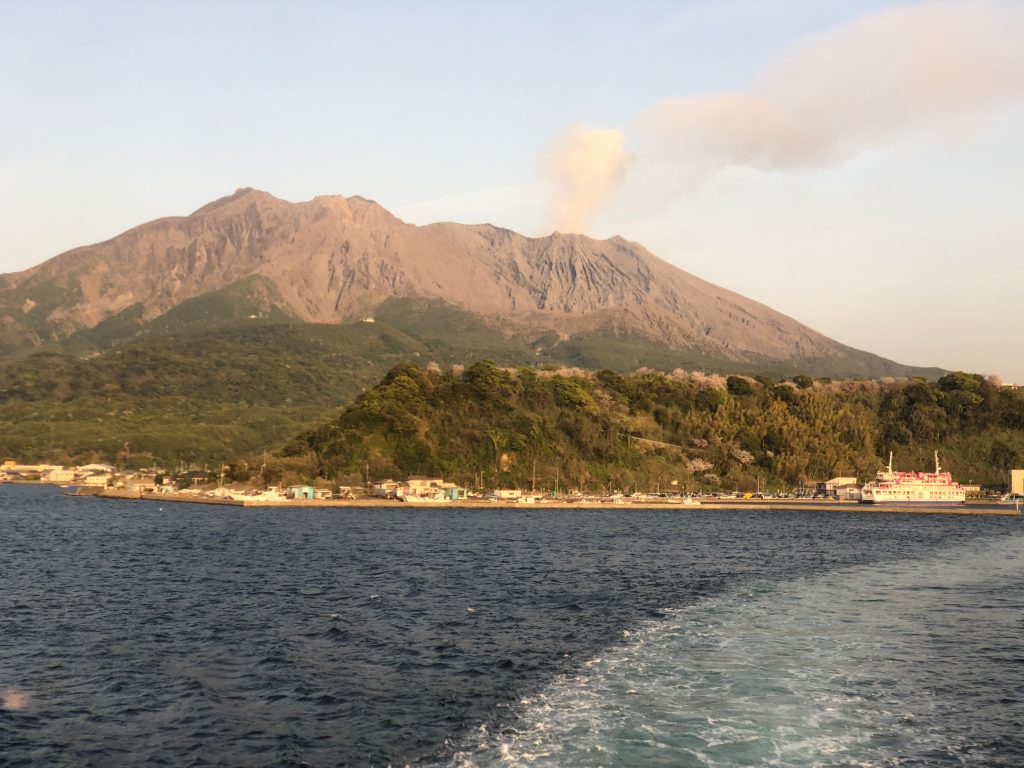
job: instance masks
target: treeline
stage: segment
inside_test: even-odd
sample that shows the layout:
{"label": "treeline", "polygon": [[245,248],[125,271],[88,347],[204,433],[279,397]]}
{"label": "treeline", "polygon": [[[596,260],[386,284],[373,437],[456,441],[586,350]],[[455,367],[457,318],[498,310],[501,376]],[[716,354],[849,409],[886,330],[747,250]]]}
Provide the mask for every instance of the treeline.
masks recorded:
{"label": "treeline", "polygon": [[642,371],[625,376],[606,369],[596,373],[524,367],[504,370],[486,359],[467,368],[425,369],[409,363],[393,367],[379,384],[361,394],[338,417],[289,441],[283,455],[291,460],[306,459],[310,474],[353,485],[365,479],[430,474],[474,487],[505,486],[591,490],[686,490],[788,488],[807,480],[843,476],[872,477],[892,449],[897,469],[930,469],[934,449],[958,481],[1000,485],[1009,467],[1024,466],[1024,392],[1004,387],[975,374],[951,373],[931,383],[922,379],[836,382],[800,376],[779,383],[768,378]]}
{"label": "treeline", "polygon": [[0,360],[0,455],[30,462],[43,461],[70,464],[98,461],[136,466],[197,465],[246,458],[277,449],[285,440],[352,400],[355,393],[379,380],[389,367],[411,356],[406,339],[394,339],[390,329],[366,324],[349,327],[252,323],[181,335],[165,335],[121,345],[86,358],[59,349]]}

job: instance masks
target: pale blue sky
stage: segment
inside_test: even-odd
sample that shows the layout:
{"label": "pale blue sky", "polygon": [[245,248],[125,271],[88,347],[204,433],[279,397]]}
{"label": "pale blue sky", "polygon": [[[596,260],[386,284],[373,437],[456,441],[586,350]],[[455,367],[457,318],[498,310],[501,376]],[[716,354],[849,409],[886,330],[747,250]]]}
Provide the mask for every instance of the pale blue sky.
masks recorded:
{"label": "pale blue sky", "polygon": [[[995,91],[978,100],[941,90],[931,101],[892,87],[895,101],[870,95],[892,85],[916,87],[874,50],[950,9],[969,21],[1014,3],[916,3],[905,20],[901,3],[804,0],[719,0],[687,3],[259,3],[9,3],[0,7],[0,272],[21,270],[74,246],[103,240],[146,220],[190,211],[241,186],[255,186],[292,201],[323,194],[363,194],[410,221],[487,221],[535,235],[549,230],[552,181],[545,169],[554,141],[575,124],[603,130],[621,140],[622,175],[587,213],[587,230],[595,236],[624,235],[688,271],[770,305],[843,342],[905,362],[974,370],[1024,382],[1020,317],[1024,240],[1019,212],[1024,195],[1024,90],[1006,61],[986,61],[968,87]],[[795,159],[765,161],[759,151],[790,152],[794,136],[740,136],[714,161],[671,143],[718,136],[719,124],[691,120],[657,144],[648,118],[657,105],[683,100],[683,109],[703,109],[701,98],[747,92],[781,100],[802,123],[830,126],[795,137],[815,146]],[[943,79],[970,68],[970,51],[946,63],[941,30],[930,54]],[[774,75],[795,56],[797,77]],[[848,115],[845,93],[863,102]],[[1012,44],[1021,28],[1001,23]],[[883,19],[878,44],[873,19]]]}

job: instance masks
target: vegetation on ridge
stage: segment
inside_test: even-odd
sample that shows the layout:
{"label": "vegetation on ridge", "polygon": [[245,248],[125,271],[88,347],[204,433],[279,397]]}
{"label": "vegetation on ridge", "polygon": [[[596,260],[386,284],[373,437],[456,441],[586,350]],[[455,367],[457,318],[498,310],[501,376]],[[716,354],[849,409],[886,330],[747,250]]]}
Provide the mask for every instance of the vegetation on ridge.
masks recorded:
{"label": "vegetation on ridge", "polygon": [[[435,361],[447,365],[487,355],[507,364],[523,364],[539,356],[524,343],[513,341],[470,314],[431,302],[387,301],[373,323],[317,324],[284,321],[264,309],[265,317],[248,317],[262,310],[250,303],[232,301],[245,294],[234,289],[218,292],[219,303],[211,306],[211,294],[183,304],[152,323],[140,325],[138,309],[126,311],[117,321],[75,336],[66,344],[0,360],[0,453],[28,461],[67,463],[106,461],[140,466],[214,463],[226,459],[251,457],[273,450],[300,431],[321,422],[383,376],[389,368],[405,360]],[[244,289],[260,284],[249,280]]]}
{"label": "vegetation on ridge", "polygon": [[76,463],[99,460],[140,465],[214,462],[231,456],[246,457],[277,449],[285,439],[323,420],[381,378],[389,368],[403,361],[435,362],[444,366],[488,358],[506,366],[560,363],[628,371],[645,364],[665,370],[682,368],[736,373],[759,372],[778,377],[794,375],[798,370],[767,359],[759,366],[713,360],[636,340],[629,342],[592,335],[560,341],[558,334],[509,336],[480,318],[443,302],[421,299],[391,299],[376,309],[373,323],[312,324],[283,319],[274,307],[272,289],[262,280],[248,279],[184,303],[152,322],[143,322],[140,304],[62,344],[0,359],[0,453],[25,460]]}
{"label": "vegetation on ridge", "polygon": [[1024,463],[1024,392],[1004,388],[975,374],[951,373],[937,380],[815,382],[804,375],[779,384],[769,379],[641,372],[626,376],[605,369],[594,374],[529,368],[504,369],[485,359],[466,369],[428,370],[412,364],[396,365],[376,387],[364,392],[336,418],[291,440],[284,453],[309,460],[309,472],[345,483],[358,483],[367,474],[376,477],[434,474],[468,485],[493,485],[591,490],[644,490],[779,487],[835,476],[871,477],[889,450],[895,451],[897,468],[929,468],[936,448],[958,480],[999,484],[1008,468]]}
{"label": "vegetation on ridge", "polygon": [[[958,478],[998,483],[1006,466],[1023,462],[1019,393],[967,374],[948,375],[931,384],[923,380],[822,383],[767,361],[757,377],[621,372],[637,368],[637,348],[589,339],[586,355],[576,340],[508,336],[469,313],[432,300],[390,300],[376,311],[375,321],[333,325],[280,321],[248,300],[264,287],[252,280],[219,294],[181,305],[152,330],[130,311],[120,322],[144,329],[141,335],[117,341],[117,327],[104,342],[96,333],[77,355],[58,347],[0,361],[0,452],[11,458],[69,464],[102,460],[138,466],[241,462],[258,463],[292,438],[287,464],[292,475],[362,479],[369,463],[374,476],[437,472],[461,482],[532,484],[535,460],[539,485],[570,487],[663,488],[674,479],[691,487],[757,487],[840,473],[870,475],[891,447],[902,467],[929,467],[931,450],[939,448]],[[555,372],[567,350],[588,367],[608,367],[598,374]],[[677,357],[665,349],[658,367],[716,370],[702,361]],[[392,395],[400,370],[417,394],[406,402]],[[489,391],[475,376],[486,370],[496,384]],[[436,362],[438,370],[429,372],[405,361]],[[467,359],[496,359],[459,371]],[[721,373],[742,374],[754,371],[719,366]],[[634,438],[673,444],[661,448]],[[386,375],[384,382],[351,400]]]}

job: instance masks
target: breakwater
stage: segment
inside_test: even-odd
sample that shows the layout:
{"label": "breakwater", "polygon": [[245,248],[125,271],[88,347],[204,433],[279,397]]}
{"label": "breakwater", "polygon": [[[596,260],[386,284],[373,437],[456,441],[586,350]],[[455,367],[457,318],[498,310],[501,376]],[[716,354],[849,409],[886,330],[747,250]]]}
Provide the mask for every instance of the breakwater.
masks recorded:
{"label": "breakwater", "polygon": [[225,496],[196,494],[146,493],[107,488],[92,496],[114,499],[245,507],[348,508],[412,508],[521,510],[529,508],[558,509],[668,509],[682,511],[701,509],[748,509],[753,510],[882,513],[1019,516],[1019,511],[1014,506],[989,503],[958,505],[909,505],[863,504],[852,501],[750,499],[707,500],[694,505],[671,501],[633,500],[628,497],[578,500],[559,498],[541,499],[527,504],[510,501],[479,499],[433,503],[406,503],[401,500],[366,497],[351,499],[242,499]]}

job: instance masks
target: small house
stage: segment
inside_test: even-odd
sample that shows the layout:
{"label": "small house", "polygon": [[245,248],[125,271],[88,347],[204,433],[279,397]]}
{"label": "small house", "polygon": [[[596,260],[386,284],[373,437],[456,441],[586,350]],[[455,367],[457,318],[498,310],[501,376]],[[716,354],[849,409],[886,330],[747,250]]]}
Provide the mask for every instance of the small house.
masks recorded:
{"label": "small house", "polygon": [[457,501],[466,500],[468,497],[468,489],[454,485],[455,484],[444,483],[443,494],[446,500]]}
{"label": "small house", "polygon": [[133,492],[144,493],[151,493],[156,491],[157,487],[155,475],[149,474],[138,474],[126,481],[126,487]]}
{"label": "small house", "polygon": [[313,486],[305,485],[295,485],[293,486],[289,486],[286,492],[286,497],[289,499],[301,499],[310,500],[315,499],[315,489]]}
{"label": "small house", "polygon": [[834,498],[838,496],[838,489],[849,486],[857,486],[857,477],[835,477],[831,479],[823,482],[817,482],[813,495],[820,497],[830,497]]}
{"label": "small house", "polygon": [[861,487],[854,483],[841,485],[834,489],[833,494],[838,500],[849,501],[861,501]]}
{"label": "small house", "polygon": [[414,475],[409,477],[405,484],[408,490],[408,494],[419,496],[427,496],[432,495],[444,486],[443,478],[417,475]]}
{"label": "small house", "polygon": [[395,498],[397,494],[399,483],[390,479],[374,482],[372,485],[374,496],[380,498]]}

